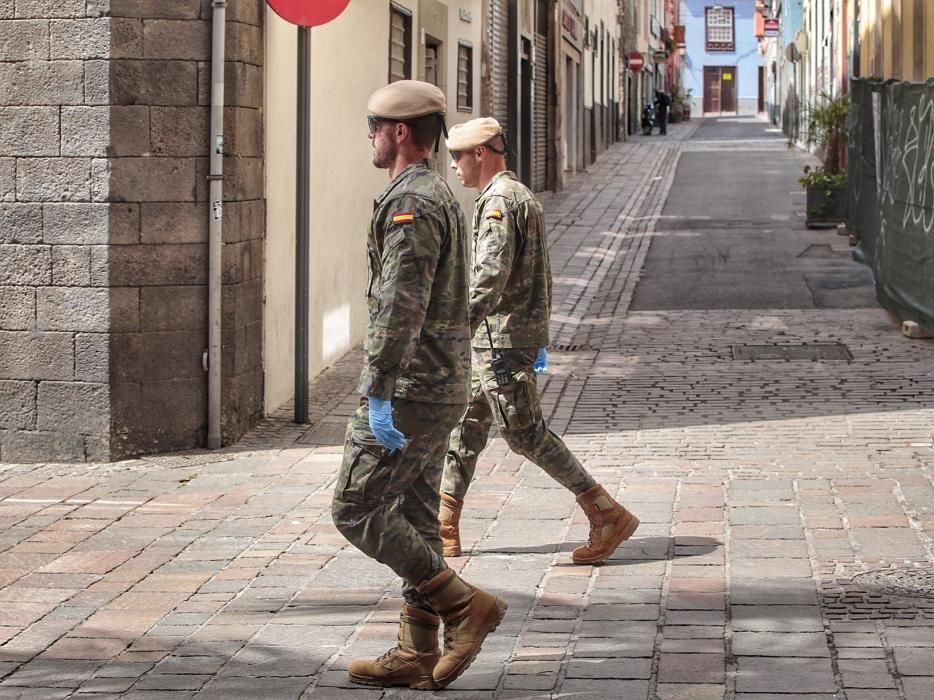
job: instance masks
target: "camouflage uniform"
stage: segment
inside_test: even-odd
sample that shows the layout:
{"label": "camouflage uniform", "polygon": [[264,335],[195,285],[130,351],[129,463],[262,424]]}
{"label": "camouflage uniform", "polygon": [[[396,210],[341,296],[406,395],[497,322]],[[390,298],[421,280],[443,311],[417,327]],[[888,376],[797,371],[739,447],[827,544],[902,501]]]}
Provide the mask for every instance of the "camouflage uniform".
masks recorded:
{"label": "camouflage uniform", "polygon": [[[551,301],[551,278],[543,213],[540,203],[512,172],[498,172],[479,195],[474,212],[474,259],[470,292],[470,320],[474,349],[471,379],[472,398],[459,426],[452,433],[441,486],[442,492],[462,502],[475,472],[478,455],[485,447],[494,420],[510,448],[540,466],[546,473],[578,496],[597,484],[559,437],[549,430],[543,419],[533,366],[539,347],[547,346]],[[494,380],[489,335],[496,349],[500,349],[515,382],[502,388]]]}
{"label": "camouflage uniform", "polygon": [[[357,391],[365,398],[350,420],[346,434],[345,449],[332,503],[333,522],[348,540],[366,554],[389,566],[405,580],[405,597],[409,604],[431,609],[414,587],[445,569],[438,530],[439,484],[448,434],[462,414],[467,401],[470,346],[467,297],[468,285],[468,242],[465,219],[448,185],[421,160],[399,173],[374,204],[374,214],[368,234],[369,279],[367,289],[369,319],[365,343],[366,358]],[[395,425],[410,441],[403,450],[391,452],[378,443],[369,426],[366,395],[392,400]]]}

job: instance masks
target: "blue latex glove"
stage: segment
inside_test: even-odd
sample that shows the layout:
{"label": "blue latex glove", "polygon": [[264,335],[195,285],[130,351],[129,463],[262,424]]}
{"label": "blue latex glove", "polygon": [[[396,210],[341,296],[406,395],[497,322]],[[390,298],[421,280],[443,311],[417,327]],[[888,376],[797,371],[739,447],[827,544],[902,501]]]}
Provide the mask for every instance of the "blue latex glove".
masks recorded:
{"label": "blue latex glove", "polygon": [[540,347],[536,359],[533,364],[533,369],[536,374],[546,373],[548,370],[548,365],[547,352],[545,347]]}
{"label": "blue latex glove", "polygon": [[407,443],[405,436],[395,428],[393,421],[391,401],[375,397],[369,395],[368,400],[369,426],[377,440],[385,447],[390,450],[402,450]]}

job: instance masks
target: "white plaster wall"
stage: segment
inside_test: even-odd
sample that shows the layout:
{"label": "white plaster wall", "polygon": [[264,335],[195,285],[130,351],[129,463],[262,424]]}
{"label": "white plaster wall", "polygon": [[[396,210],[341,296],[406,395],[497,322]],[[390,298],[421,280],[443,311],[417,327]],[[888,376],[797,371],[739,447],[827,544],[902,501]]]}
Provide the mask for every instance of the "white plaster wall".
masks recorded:
{"label": "white plaster wall", "polygon": [[[365,241],[374,199],[388,183],[387,171],[372,167],[372,146],[367,136],[366,103],[370,93],[386,84],[388,71],[389,0],[352,0],[345,11],[330,24],[312,29],[310,299],[309,376],[315,376],[362,340],[366,319],[364,292],[367,275]],[[295,109],[297,30],[267,9],[266,38],[266,178],[267,218],[264,337],[265,407],[268,414],[293,397],[294,368]],[[453,0],[449,4],[446,66],[450,125],[479,115],[482,0]],[[456,99],[457,40],[470,41],[474,47],[474,112],[457,112]],[[413,12],[413,75],[417,75],[421,39],[417,0],[397,0],[397,4]],[[476,193],[462,187],[448,167],[447,157],[442,165],[469,219]],[[460,20],[461,7],[472,13],[472,23]]]}
{"label": "white plaster wall", "polygon": [[[373,91],[386,84],[388,68],[389,1],[355,0],[333,23],[311,29],[311,113],[309,375],[313,377],[362,339],[366,318],[364,291],[367,276],[365,242],[373,200],[388,183],[386,171],[372,167],[372,148],[366,132],[366,100]],[[266,118],[267,144],[267,214],[265,340],[265,407],[268,414],[290,399],[293,393],[294,362],[295,110],[297,30],[267,9]]]}

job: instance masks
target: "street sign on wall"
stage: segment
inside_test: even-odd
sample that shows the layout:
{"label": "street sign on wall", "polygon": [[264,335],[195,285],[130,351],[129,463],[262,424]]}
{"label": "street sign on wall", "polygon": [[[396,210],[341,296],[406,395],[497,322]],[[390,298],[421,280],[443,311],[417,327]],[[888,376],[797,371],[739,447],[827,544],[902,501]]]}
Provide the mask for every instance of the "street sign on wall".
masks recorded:
{"label": "street sign on wall", "polygon": [[635,72],[641,71],[645,64],[645,60],[641,53],[637,51],[634,51],[627,54],[627,61],[629,69]]}
{"label": "street sign on wall", "polygon": [[281,17],[288,22],[301,26],[311,27],[325,24],[336,18],[349,5],[349,0],[267,0],[267,4]]}

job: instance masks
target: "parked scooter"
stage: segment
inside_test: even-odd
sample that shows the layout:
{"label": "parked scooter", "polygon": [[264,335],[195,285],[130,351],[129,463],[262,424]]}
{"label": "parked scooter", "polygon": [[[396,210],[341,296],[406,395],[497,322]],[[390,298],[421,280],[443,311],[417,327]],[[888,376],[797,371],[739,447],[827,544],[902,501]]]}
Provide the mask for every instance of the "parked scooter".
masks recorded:
{"label": "parked scooter", "polygon": [[653,102],[647,102],[642,110],[641,125],[643,135],[651,135],[653,129],[657,124],[656,108]]}

